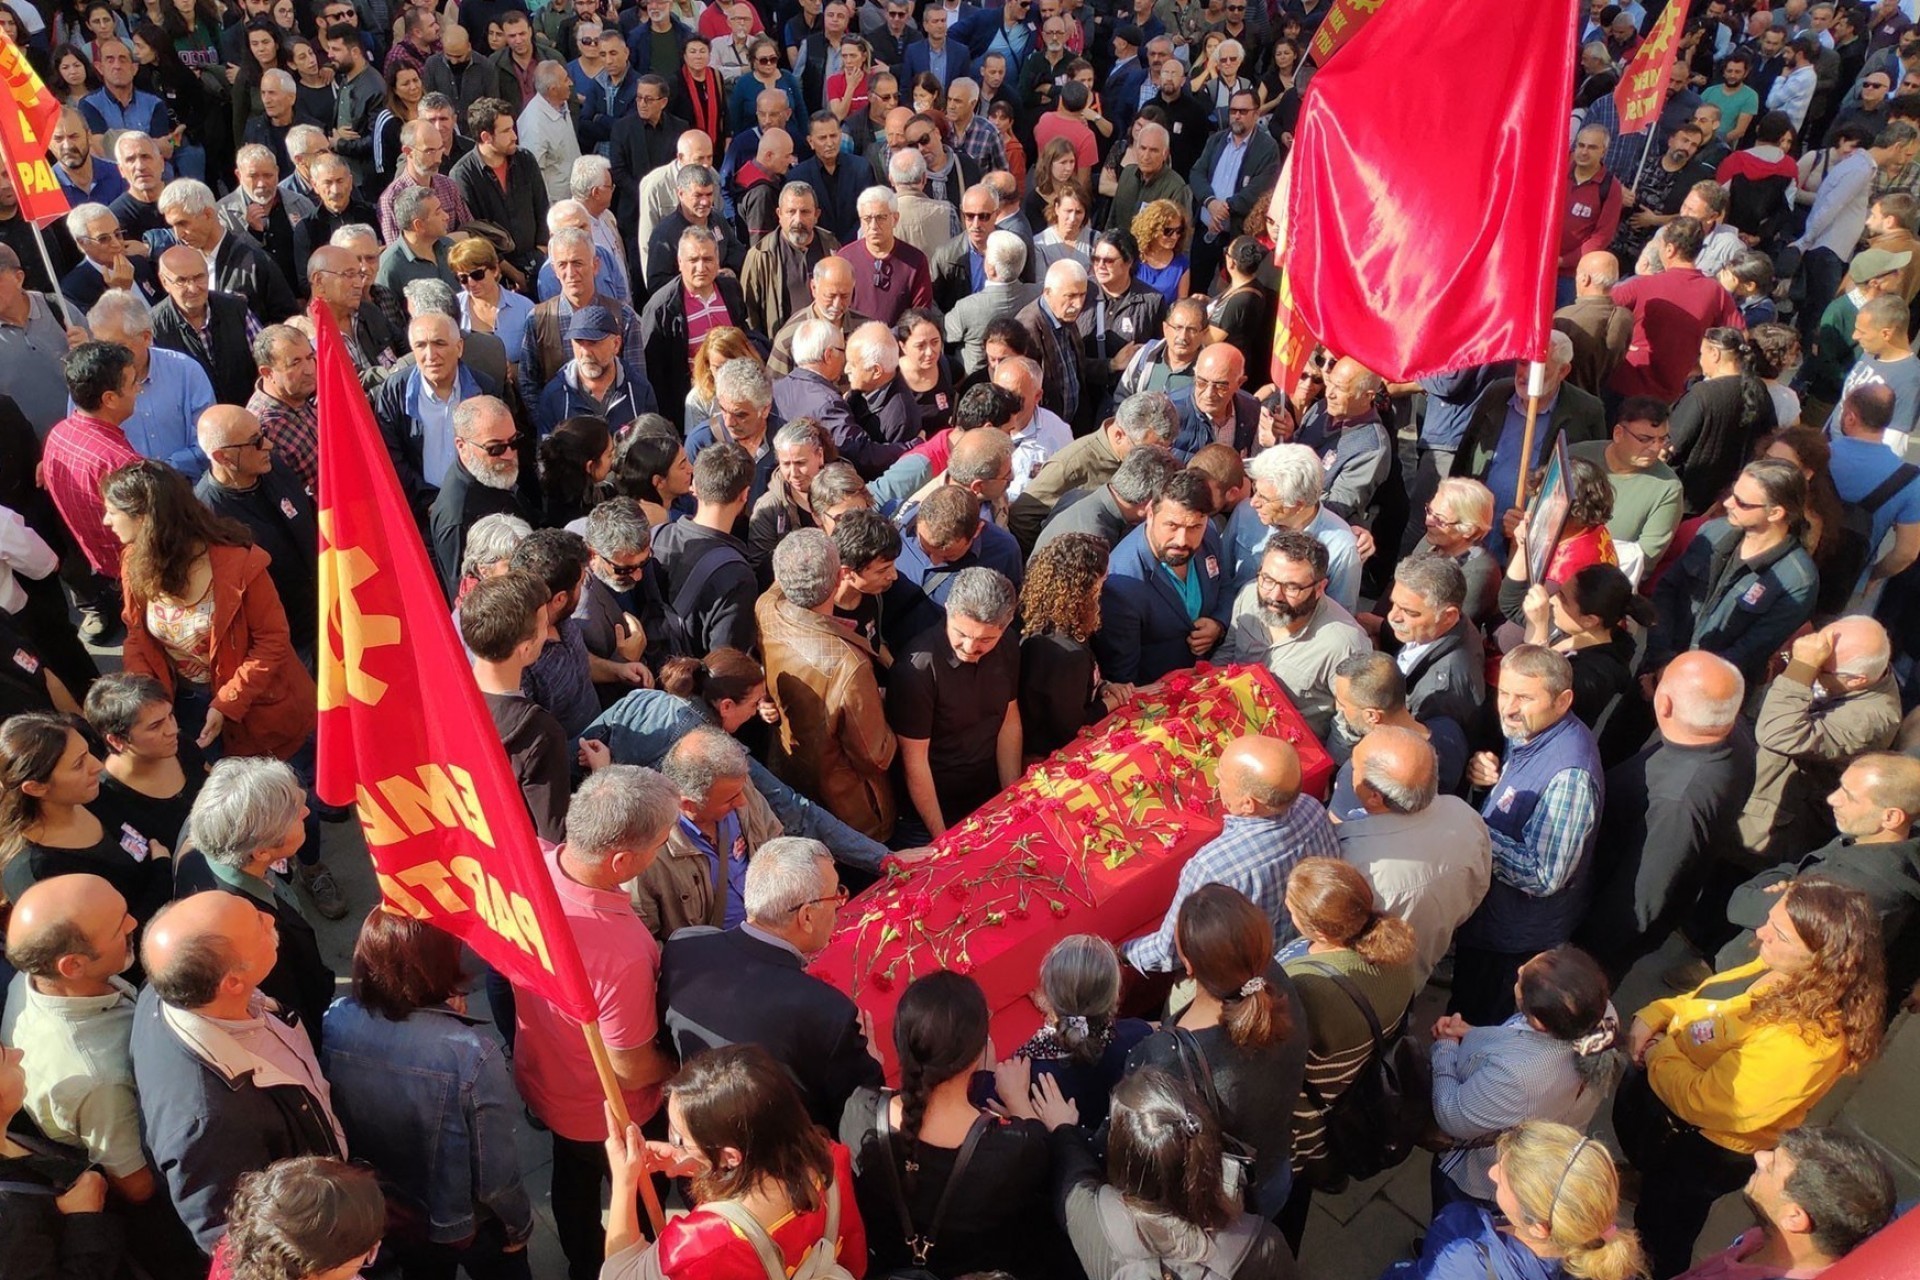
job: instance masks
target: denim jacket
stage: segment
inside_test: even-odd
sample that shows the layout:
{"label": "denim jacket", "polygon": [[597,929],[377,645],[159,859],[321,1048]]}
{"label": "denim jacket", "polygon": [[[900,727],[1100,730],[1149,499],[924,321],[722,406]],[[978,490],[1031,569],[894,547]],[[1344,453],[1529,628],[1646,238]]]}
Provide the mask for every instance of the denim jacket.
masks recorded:
{"label": "denim jacket", "polygon": [[[581,737],[605,741],[615,762],[656,768],[673,744],[693,730],[711,722],[702,712],[703,706],[660,690],[634,690],[602,713]],[[811,838],[825,844],[837,860],[877,873],[888,848],[852,829],[829,811],[784,784],[757,760],[749,759],[750,780],[778,816],[787,835]]]}
{"label": "denim jacket", "polygon": [[510,1242],[526,1240],[533,1228],[532,1205],[522,1182],[514,1129],[521,1106],[497,1041],[477,1029],[477,1022],[442,1006],[418,1010],[402,1022],[390,1021],[343,997],[325,1013],[323,1067],[331,1083],[334,1107],[354,1153],[382,1171],[386,1191],[419,1218],[428,1242],[455,1245],[473,1236],[488,1215],[500,1219]]}

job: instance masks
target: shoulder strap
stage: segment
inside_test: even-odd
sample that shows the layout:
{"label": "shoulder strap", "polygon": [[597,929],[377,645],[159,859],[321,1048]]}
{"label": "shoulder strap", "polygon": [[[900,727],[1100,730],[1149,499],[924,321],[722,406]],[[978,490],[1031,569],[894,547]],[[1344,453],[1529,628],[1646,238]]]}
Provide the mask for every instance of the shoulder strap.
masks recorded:
{"label": "shoulder strap", "polygon": [[1875,513],[1910,483],[1916,476],[1920,476],[1920,466],[1903,462],[1872,491],[1862,499],[1859,505],[1869,515]]}
{"label": "shoulder strap", "polygon": [[1369,1001],[1350,978],[1332,966],[1320,961],[1306,960],[1305,965],[1333,981],[1362,1014],[1368,1026],[1373,1045],[1373,1053],[1377,1056],[1383,1051],[1385,1038],[1381,1024]]}
{"label": "shoulder strap", "polygon": [[994,1122],[987,1114],[981,1113],[975,1117],[956,1157],[954,1165],[936,1206],[933,1220],[925,1237],[926,1247],[929,1252],[936,1241],[957,1186],[962,1182],[981,1139]]}
{"label": "shoulder strap", "polygon": [[994,1121],[984,1112],[976,1116],[958,1152],[953,1166],[936,1206],[932,1221],[925,1233],[916,1232],[908,1210],[905,1193],[899,1177],[899,1162],[894,1143],[890,1111],[891,1091],[882,1091],[878,1108],[878,1126],[887,1159],[890,1186],[893,1192],[904,1238],[913,1255],[915,1267],[923,1267],[936,1242],[957,1186],[962,1182],[981,1138]]}
{"label": "shoulder strap", "polygon": [[891,1091],[882,1089],[877,1108],[877,1127],[881,1140],[890,1188],[900,1222],[903,1238],[911,1245],[916,1236],[908,1209],[904,1188],[900,1176],[900,1157],[896,1147],[890,1113],[890,1104],[894,1095]]}
{"label": "shoulder strap", "polygon": [[722,544],[711,548],[697,561],[672,600],[671,609],[676,616],[686,619],[690,607],[714,576],[734,560],[745,561],[733,547]]}
{"label": "shoulder strap", "polygon": [[1214,1115],[1216,1122],[1224,1124],[1221,1102],[1210,1066],[1195,1037],[1188,1030],[1175,1026],[1173,1032],[1175,1047],[1184,1071]]}
{"label": "shoulder strap", "polygon": [[735,1226],[754,1248],[769,1280],[787,1280],[787,1272],[781,1251],[766,1230],[739,1201],[726,1200],[709,1203],[700,1207],[714,1212]]}

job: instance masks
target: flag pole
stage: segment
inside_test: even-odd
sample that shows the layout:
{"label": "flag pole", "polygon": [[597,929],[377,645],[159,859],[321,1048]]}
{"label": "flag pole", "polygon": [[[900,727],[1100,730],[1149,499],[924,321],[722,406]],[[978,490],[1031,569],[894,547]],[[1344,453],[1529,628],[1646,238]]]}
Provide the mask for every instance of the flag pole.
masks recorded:
{"label": "flag pole", "polygon": [[1541,397],[1544,391],[1546,364],[1540,361],[1534,361],[1529,364],[1527,404],[1519,464],[1519,472],[1516,493],[1516,506],[1524,510],[1529,495],[1531,463],[1534,448],[1537,417]]}
{"label": "flag pole", "polygon": [[[611,1136],[623,1135],[631,1120],[622,1089],[600,1030],[598,1020],[581,1023],[581,1025],[605,1098],[613,1114],[617,1128]],[[643,1170],[639,1182],[639,1190],[656,1241],[664,1229],[664,1213],[653,1183],[652,1173]]]}
{"label": "flag pole", "polygon": [[1654,123],[1650,124],[1647,132],[1648,136],[1639,163],[1636,168],[1634,180],[1629,191],[1637,198],[1638,188],[1642,179],[1651,151],[1655,134],[1657,130],[1657,119]]}

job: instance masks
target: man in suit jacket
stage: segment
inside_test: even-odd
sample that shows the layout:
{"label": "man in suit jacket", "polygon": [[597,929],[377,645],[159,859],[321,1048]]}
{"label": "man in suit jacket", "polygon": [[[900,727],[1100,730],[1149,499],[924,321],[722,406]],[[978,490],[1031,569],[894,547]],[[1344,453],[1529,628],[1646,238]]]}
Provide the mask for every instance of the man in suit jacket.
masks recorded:
{"label": "man in suit jacket", "polygon": [[177,179],[165,186],[157,205],[171,232],[149,233],[149,248],[157,254],[175,242],[186,244],[213,260],[212,285],[216,290],[246,297],[256,317],[264,324],[280,322],[299,310],[289,283],[263,249],[247,236],[229,232],[220,218],[213,193],[205,184],[193,179]]}
{"label": "man in suit jacket", "polygon": [[1038,299],[1039,288],[1019,281],[1028,255],[1026,245],[1016,234],[995,230],[987,239],[985,288],[960,300],[945,315],[945,335],[950,357],[959,358],[964,373],[970,375],[985,363],[984,343],[987,327],[993,320],[1021,313]]}
{"label": "man in suit jacket", "polygon": [[943,314],[951,313],[963,300],[979,292],[985,285],[984,259],[987,241],[992,231],[995,202],[992,193],[983,186],[976,186],[963,193],[960,204],[962,232],[929,256],[929,268],[933,277],[934,302]]}
{"label": "man in suit jacket", "polygon": [[674,161],[678,138],[689,128],[686,122],[665,112],[670,92],[668,81],[660,75],[644,74],[636,81],[635,112],[619,120],[613,127],[609,145],[616,199],[615,212],[621,226],[637,227],[639,214],[638,183],[647,173]]}
{"label": "man in suit jacket", "polygon": [[689,348],[686,298],[690,292],[697,298],[717,297],[726,310],[725,325],[744,329],[747,312],[739,282],[733,276],[718,274],[720,264],[717,245],[699,242],[697,237],[677,246],[678,271],[655,290],[640,315],[640,335],[649,379],[659,404],[677,413],[692,391],[688,354]]}
{"label": "man in suit jacket", "polygon": [[1147,68],[1143,60],[1144,34],[1138,25],[1128,21],[1114,28],[1113,40],[1114,64],[1107,77],[1100,100],[1113,124],[1116,137],[1127,137],[1134,117],[1138,109],[1141,90],[1146,83]]}
{"label": "man in suit jacket", "polygon": [[1016,318],[1034,339],[1034,357],[1042,366],[1044,391],[1041,403],[1082,434],[1078,426],[1095,411],[1099,382],[1087,367],[1076,325],[1087,298],[1088,280],[1086,270],[1070,259],[1061,259],[1049,267],[1041,296],[1020,310]]}
{"label": "man in suit jacket", "polygon": [[665,1026],[683,1060],[702,1050],[734,1044],[758,1044],[794,1076],[815,1122],[833,1128],[855,1089],[880,1086],[883,1072],[869,1048],[858,1009],[848,995],[804,970],[807,963],[825,947],[835,928],[836,909],[845,897],[830,851],[817,840],[783,836],[762,844],[747,866],[745,890],[746,921],[731,929],[689,928],[672,935],[663,952],[660,992]]}
{"label": "man in suit jacket", "polygon": [[1383,651],[1395,652],[1412,647],[1418,652],[1404,667],[1407,709],[1420,721],[1443,715],[1470,731],[1481,722],[1487,693],[1482,638],[1463,612],[1467,589],[1465,576],[1456,562],[1447,557],[1430,555],[1404,558],[1397,567],[1380,640]]}
{"label": "man in suit jacket", "polygon": [[1275,186],[1280,161],[1278,144],[1267,130],[1257,127],[1257,99],[1251,91],[1235,92],[1230,99],[1228,130],[1211,134],[1189,176],[1197,234],[1193,239],[1193,278],[1207,287],[1218,269],[1227,246],[1237,234],[1256,200]]}
{"label": "man in suit jacket", "polygon": [[1153,503],[1145,521],[1120,541],[1110,557],[1109,576],[1101,592],[1101,625],[1091,641],[1105,677],[1122,683],[1150,683],[1208,656],[1223,638],[1233,597],[1221,543],[1209,520],[1215,504],[1207,477],[1188,469],[1175,474]]}
{"label": "man in suit jacket", "polygon": [[[1496,521],[1488,547],[1497,554],[1505,542],[1499,517],[1517,505],[1519,454],[1525,427],[1527,397],[1512,377],[1490,383],[1474,407],[1450,474],[1482,481],[1494,492]],[[1572,344],[1565,334],[1555,329],[1550,333],[1545,385],[1536,420],[1532,465],[1543,466],[1553,453],[1556,440],[1564,435],[1568,447],[1612,438],[1602,400],[1566,381],[1572,365]]]}
{"label": "man in suit jacket", "polygon": [[[956,79],[974,77],[975,71],[971,51],[961,40],[949,36],[949,16],[942,6],[932,5],[922,17],[921,26],[926,38],[908,45],[904,58],[905,65],[899,76],[901,86],[907,86],[922,73],[930,72],[945,86],[950,87]],[[934,8],[940,8],[938,16],[930,16]]]}

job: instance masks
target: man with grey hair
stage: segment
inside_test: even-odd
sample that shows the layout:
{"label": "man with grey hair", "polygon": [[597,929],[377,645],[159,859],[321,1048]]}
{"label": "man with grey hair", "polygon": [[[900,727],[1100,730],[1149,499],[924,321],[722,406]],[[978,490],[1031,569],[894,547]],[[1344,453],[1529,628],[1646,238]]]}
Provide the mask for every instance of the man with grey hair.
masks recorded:
{"label": "man with grey hair", "polygon": [[710,135],[700,129],[687,129],[677,135],[672,157],[667,163],[654,166],[639,179],[636,191],[638,218],[634,239],[641,255],[635,266],[644,268],[646,260],[645,247],[652,243],[654,231],[675,209],[678,203],[677,180],[681,172],[692,167],[712,167],[714,157],[714,142]]}
{"label": "man with grey hair", "polygon": [[[900,343],[890,328],[877,320],[860,326],[848,336],[845,372],[848,387],[847,402],[850,416],[859,434],[882,447],[867,451],[867,457],[884,470],[923,435],[918,399],[900,371]],[[843,455],[860,452],[860,440],[840,444]]]}
{"label": "man with grey hair", "polygon": [[1039,287],[1021,281],[1028,257],[1028,245],[1012,232],[996,230],[988,234],[983,260],[985,287],[954,304],[943,321],[949,356],[959,358],[963,372],[970,376],[985,363],[984,343],[987,326],[995,319],[1019,314],[1039,297]]}
{"label": "man with grey hair", "polygon": [[[714,414],[686,435],[685,450],[689,460],[697,466],[699,456],[715,443],[730,443],[744,450],[753,464],[753,480],[749,493],[749,507],[764,495],[775,470],[776,460],[770,429],[772,422],[773,387],[764,366],[755,358],[739,357],[725,361],[714,372]],[[734,532],[739,535],[747,530],[744,521]]]}
{"label": "man with grey hair", "polygon": [[724,931],[694,927],[671,937],[664,951],[660,994],[667,1029],[683,1061],[707,1049],[736,1044],[758,1044],[793,1075],[814,1121],[831,1129],[855,1090],[881,1086],[882,1069],[870,1050],[871,1021],[844,992],[804,970],[807,963],[826,948],[847,895],[828,848],[816,840],[783,836],[761,845],[745,872],[745,921]]}
{"label": "man with grey hair", "polygon": [[1379,639],[1381,648],[1393,654],[1406,682],[1408,707],[1416,717],[1446,716],[1462,726],[1478,724],[1486,698],[1484,647],[1479,631],[1465,615],[1466,580],[1458,564],[1448,558],[1431,554],[1403,559],[1396,568]]}
{"label": "man with grey hair", "polygon": [[888,325],[896,324],[908,309],[933,305],[932,278],[927,254],[899,238],[900,201],[891,188],[876,186],[863,190],[856,201],[859,238],[845,245],[837,255],[852,265],[854,277],[854,308]]}
{"label": "man with grey hair", "polygon": [[311,180],[316,192],[316,212],[296,226],[294,242],[296,263],[309,257],[313,249],[323,244],[342,244],[336,233],[350,226],[366,226],[373,242],[371,252],[377,257],[381,246],[373,226],[378,220],[377,208],[361,192],[361,182],[348,162],[338,154],[326,153],[315,157],[310,166]]}
{"label": "man with grey hair", "polygon": [[888,163],[888,178],[896,194],[898,205],[897,237],[930,257],[961,231],[956,207],[951,201],[930,199],[925,193],[927,163],[916,149],[906,149],[894,153]]}
{"label": "man with grey hair", "polygon": [[1129,452],[1139,445],[1169,446],[1179,429],[1179,414],[1164,392],[1140,392],[1122,401],[1114,417],[1095,431],[1078,438],[1049,459],[1010,508],[1009,527],[1024,548],[1030,548],[1059,499],[1069,491],[1091,489],[1111,478]]}
{"label": "man with grey hair", "polygon": [[[1144,121],[1132,130],[1131,163],[1124,166],[1116,178],[1103,166],[1100,184],[1102,193],[1112,197],[1106,224],[1106,229],[1130,229],[1138,212],[1153,201],[1165,199],[1178,206],[1191,225],[1193,201],[1191,190],[1172,165],[1172,137],[1164,125]],[[1176,67],[1183,77],[1185,69]]]}
{"label": "man with grey hair", "polygon": [[311,824],[306,792],[292,769],[281,761],[262,757],[228,757],[215,762],[192,807],[188,848],[180,854],[175,875],[177,898],[211,890],[240,897],[273,917],[279,940],[278,956],[270,972],[257,983],[261,991],[297,1014],[317,1049],[323,1015],[332,998],[335,976],[322,957],[314,929],[289,891],[277,889],[270,875],[275,866],[301,852],[311,833],[317,840],[317,824]]}
{"label": "man with grey hair", "polygon": [[590,221],[590,228],[596,250],[610,254],[624,278],[629,267],[626,241],[612,212],[614,192],[610,161],[604,155],[581,155],[572,165],[568,183],[568,194],[585,209]]}
{"label": "man with grey hair", "polygon": [[145,301],[132,290],[108,290],[88,313],[88,326],[96,340],[121,344],[133,352],[135,385],[140,388],[133,414],[122,427],[128,443],[143,457],[167,463],[194,479],[206,470],[206,462],[195,446],[193,432],[200,415],[215,402],[212,384],[201,366],[192,357],[154,345],[154,321]]}
{"label": "man with grey hair", "polygon": [[1554,312],[1553,327],[1571,339],[1573,354],[1567,382],[1593,396],[1600,396],[1631,342],[1635,318],[1631,309],[1614,302],[1610,294],[1620,275],[1620,264],[1611,252],[1604,249],[1582,255],[1574,271],[1574,299]]}
{"label": "man with grey hair", "polygon": [[[855,288],[854,269],[844,258],[822,251],[823,256],[814,257],[807,281],[809,300],[806,305],[790,312],[774,335],[767,368],[777,377],[785,377],[799,362],[793,358],[793,345],[799,325],[809,320],[827,320],[844,336],[872,319],[853,307]],[[800,254],[786,254],[783,249],[782,258],[788,269],[798,265]],[[816,233],[814,246],[819,249],[826,234],[823,230]]]}
{"label": "man with grey hair", "polygon": [[158,255],[157,276],[166,296],[151,310],[154,345],[190,358],[210,380],[216,398],[223,404],[243,405],[253,391],[254,377],[250,359],[250,344],[261,328],[243,298],[213,291],[204,257],[189,247],[177,244]]}
{"label": "man with grey hair", "polygon": [[558,283],[558,293],[536,304],[524,323],[517,372],[522,404],[535,405],[546,386],[573,355],[566,334],[572,313],[591,304],[603,307],[617,320],[622,337],[620,358],[629,380],[635,384],[641,412],[657,412],[660,402],[648,380],[638,313],[626,303],[598,288],[599,261],[590,232],[570,227],[550,233],[547,257]]}
{"label": "man with grey hair", "polygon": [[1745,868],[1737,818],[1754,789],[1756,749],[1752,734],[1739,719],[1746,686],[1740,671],[1723,658],[1695,649],[1667,664],[1655,689],[1652,705],[1658,732],[1640,752],[1607,770],[1598,843],[1608,853],[1576,942],[1602,963],[1616,985],[1642,956],[1658,947],[1684,919],[1717,869]]}
{"label": "man with grey hair", "polygon": [[[425,315],[442,315],[462,324],[462,297],[446,281],[436,278],[423,278],[412,281],[400,292],[409,320]],[[505,344],[497,335],[473,330],[462,326],[461,331],[463,346],[462,361],[483,379],[505,386],[509,372]],[[396,364],[396,374],[410,364],[412,357],[410,352]]]}
{"label": "man with grey hair", "polygon": [[215,289],[246,297],[255,315],[263,324],[277,322],[293,314],[298,308],[290,286],[266,252],[245,236],[229,234],[221,218],[211,189],[197,180],[182,177],[166,185],[157,202],[157,210],[178,241],[199,251],[206,260]]}
{"label": "man with grey hair", "polygon": [[389,375],[374,398],[374,411],[403,489],[418,510],[428,506],[455,462],[454,415],[463,403],[476,396],[500,396],[502,387],[472,370],[464,361],[464,337],[456,319],[431,311],[410,320],[407,335],[413,367]]}
{"label": "man with grey hair", "polygon": [[635,910],[655,937],[662,941],[690,926],[735,927],[745,918],[745,887],[748,866],[763,845],[783,834],[779,820],[751,784],[746,748],[718,725],[701,727],[683,736],[671,747],[660,765],[661,773],[678,788],[680,813],[660,858],[630,884]]}
{"label": "man with grey hair", "polygon": [[332,146],[326,130],[312,124],[298,124],[288,131],[286,147],[290,170],[280,181],[283,192],[290,197],[297,195],[317,209],[318,197],[310,179],[311,163],[320,156],[332,153]]}
{"label": "man with grey hair", "polygon": [[1358,867],[1372,884],[1381,909],[1412,926],[1416,942],[1414,984],[1419,990],[1449,949],[1454,933],[1483,900],[1491,881],[1491,843],[1486,824],[1473,807],[1455,795],[1439,795],[1437,758],[1430,740],[1413,729],[1388,724],[1371,730],[1355,745],[1352,759],[1353,787],[1362,812],[1337,823],[1340,859]]}
{"label": "man with grey hair", "polygon": [[1001,643],[1017,608],[1014,583],[994,570],[975,565],[954,576],[945,604],[945,620],[902,645],[890,673],[886,716],[897,737],[911,810],[901,814],[895,843],[923,844],[964,819],[1019,777],[1022,767],[1023,732],[1018,703],[1019,645]]}
{"label": "man with grey hair", "polygon": [[1089,275],[1085,267],[1070,259],[1059,259],[1048,267],[1041,295],[1018,312],[1016,317],[1034,341],[1034,355],[1043,368],[1046,389],[1041,403],[1078,431],[1097,408],[1097,371],[1088,370],[1077,326],[1087,300]]}
{"label": "man with grey hair", "polygon": [[549,201],[557,201],[570,198],[570,181],[573,163],[582,156],[579,141],[569,107],[574,90],[571,76],[563,62],[543,61],[534,68],[533,79],[535,92],[522,109],[517,124],[520,150],[537,162]]}
{"label": "man with grey hair", "polygon": [[455,183],[440,170],[446,155],[446,148],[436,125],[423,117],[409,122],[401,128],[401,167],[378,200],[379,223],[382,237],[389,243],[398,237],[400,228],[394,217],[395,205],[401,194],[417,187],[429,189],[438,199],[450,230],[458,230],[470,220],[464,199]]}
{"label": "man with grey hair", "polygon": [[493,394],[476,394],[463,398],[450,414],[455,456],[427,513],[429,545],[449,600],[456,594],[467,531],[481,517],[500,512],[525,519],[530,514],[519,494],[520,451],[525,441],[506,404]]}
{"label": "man with grey hair", "polygon": [[508,571],[513,548],[532,532],[529,522],[515,515],[497,513],[480,518],[469,531],[460,569],[462,578],[470,577],[481,580],[502,575]]}
{"label": "man with grey hair", "polygon": [[[725,259],[735,241],[718,233],[726,220],[714,216],[712,232],[700,226],[686,226],[675,232],[675,275],[656,288],[641,310],[640,333],[648,379],[659,402],[672,414],[681,414],[692,391],[690,354],[698,351],[707,334],[716,328],[745,328],[747,311],[737,277],[722,273],[722,267],[738,265]],[[674,225],[671,217],[661,228],[662,234]]]}
{"label": "man with grey hair", "polygon": [[[850,340],[842,336],[837,326],[827,320],[807,319],[792,327],[794,369],[774,385],[774,408],[783,422],[809,418],[821,424],[840,451],[843,459],[853,465],[865,479],[875,479],[906,452],[906,444],[874,438],[854,419],[848,399],[842,396],[837,384],[850,365]],[[863,375],[874,387],[883,386],[876,370],[886,367],[885,346],[894,341],[884,326],[878,327],[886,342],[880,342],[876,334],[868,344]],[[888,383],[897,372],[897,347],[892,368],[885,368]]]}
{"label": "man with grey hair", "polygon": [[764,493],[757,498],[749,514],[749,552],[763,589],[774,582],[771,558],[776,547],[792,533],[818,526],[811,506],[810,487],[813,479],[825,465],[830,436],[818,422],[803,419],[785,424],[772,437],[775,468]]}
{"label": "man with grey hair", "polygon": [[[659,946],[633,908],[628,886],[654,863],[680,816],[680,796],[674,784],[657,772],[629,764],[598,768],[578,787],[567,810],[564,842],[546,853],[547,866],[594,998],[600,1033],[633,1123],[647,1125],[661,1108],[661,1086],[676,1066],[658,1044]],[[600,1196],[607,1177],[605,1105],[594,1060],[576,1022],[546,999],[517,1000],[514,1077],[532,1115],[552,1133],[552,1204],[555,1226],[572,1276],[593,1276],[605,1258]]]}
{"label": "man with grey hair", "polygon": [[675,278],[683,232],[690,228],[701,228],[713,236],[718,256],[717,268],[736,272],[744,261],[744,252],[733,229],[718,211],[719,183],[718,175],[709,164],[694,164],[681,167],[674,180],[676,207],[657,222],[648,241],[645,262],[645,287],[650,297]]}
{"label": "man with grey hair", "polygon": [[77,204],[65,218],[65,227],[82,254],[80,260],[60,279],[60,295],[71,305],[88,308],[108,289],[138,288],[144,297],[153,300],[156,294],[150,260],[143,256],[137,264],[127,252],[127,243],[111,210],[102,203]]}
{"label": "man with grey hair", "polygon": [[1066,494],[1033,545],[1035,553],[1065,533],[1086,533],[1103,538],[1111,548],[1141,521],[1171,476],[1182,467],[1168,448],[1150,445],[1133,449],[1110,479],[1092,490]]}
{"label": "man with grey hair", "polygon": [[1322,504],[1323,471],[1320,456],[1307,445],[1283,443],[1262,450],[1246,463],[1246,476],[1254,484],[1248,500],[1235,508],[1225,531],[1226,550],[1233,564],[1232,582],[1237,592],[1254,579],[1269,536],[1278,529],[1305,531],[1321,541],[1328,554],[1326,595],[1351,614],[1358,608],[1362,562],[1352,528]]}

